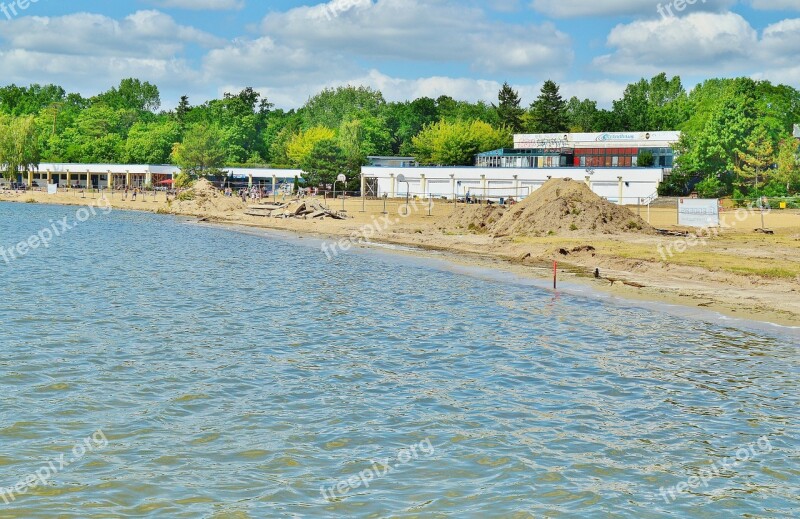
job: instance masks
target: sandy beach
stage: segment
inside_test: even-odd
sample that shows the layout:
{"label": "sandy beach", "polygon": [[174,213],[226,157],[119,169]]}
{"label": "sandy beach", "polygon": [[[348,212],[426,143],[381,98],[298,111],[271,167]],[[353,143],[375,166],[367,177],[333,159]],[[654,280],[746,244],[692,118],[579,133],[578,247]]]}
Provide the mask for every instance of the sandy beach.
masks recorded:
{"label": "sandy beach", "polygon": [[[319,199],[319,203],[348,215],[346,220],[260,217],[246,215],[249,203],[209,191],[191,201],[167,201],[164,192],[127,201],[117,192],[100,201],[100,195],[75,192],[57,194],[0,192],[0,201],[70,205],[109,204],[116,209],[146,211],[200,218],[206,221],[311,234],[327,240],[319,261],[324,261],[355,246],[367,246],[370,242],[395,244],[426,250],[445,252],[452,261],[507,270],[525,276],[552,277],[552,262],[557,260],[560,280],[577,282],[625,298],[648,300],[701,308],[740,318],[800,327],[800,211],[774,210],[765,215],[765,224],[774,234],[753,231],[762,225],[759,211],[725,211],[722,215],[724,226],[717,235],[693,237],[668,236],[638,232],[608,232],[579,229],[526,235],[493,233],[467,222],[476,215],[484,219],[487,209],[444,201],[414,201],[406,215],[405,200]],[[677,230],[675,208],[628,208],[632,217],[639,215],[659,229]],[[274,202],[291,204],[291,199],[280,197]]]}

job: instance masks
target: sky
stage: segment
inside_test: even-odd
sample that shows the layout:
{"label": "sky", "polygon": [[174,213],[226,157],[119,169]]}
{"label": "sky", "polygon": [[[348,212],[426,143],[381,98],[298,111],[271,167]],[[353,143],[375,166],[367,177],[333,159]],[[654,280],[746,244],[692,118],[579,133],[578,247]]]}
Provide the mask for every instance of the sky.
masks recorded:
{"label": "sky", "polygon": [[525,106],[534,100],[545,79],[557,81],[564,97],[592,98],[605,108],[621,95],[628,83],[663,72],[681,76],[687,89],[711,77],[747,76],[800,87],[800,0],[332,0],[328,2],[275,0],[0,0],[0,84],[54,83],[89,97],[106,90],[130,76],[159,85],[164,110],[173,108],[184,94],[195,104],[252,86],[280,108],[298,108],[321,89],[345,85],[366,85],[381,90],[388,101],[449,95],[457,99],[496,101],[499,88],[506,80],[518,90]]}

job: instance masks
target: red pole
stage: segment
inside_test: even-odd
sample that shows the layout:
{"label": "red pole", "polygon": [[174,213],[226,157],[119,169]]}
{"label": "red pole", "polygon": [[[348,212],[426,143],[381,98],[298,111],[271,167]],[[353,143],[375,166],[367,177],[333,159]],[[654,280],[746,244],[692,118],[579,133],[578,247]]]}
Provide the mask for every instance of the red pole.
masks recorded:
{"label": "red pole", "polygon": [[553,284],[554,290],[557,289],[557,261],[554,260],[553,265]]}

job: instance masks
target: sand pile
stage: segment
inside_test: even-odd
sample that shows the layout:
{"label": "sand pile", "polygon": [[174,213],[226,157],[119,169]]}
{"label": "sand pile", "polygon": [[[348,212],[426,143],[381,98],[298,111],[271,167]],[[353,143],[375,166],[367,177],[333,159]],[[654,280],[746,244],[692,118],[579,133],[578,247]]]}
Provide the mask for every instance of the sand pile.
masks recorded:
{"label": "sand pile", "polygon": [[201,216],[212,216],[230,213],[240,212],[246,209],[247,205],[235,194],[231,197],[224,196],[223,192],[215,188],[212,183],[205,179],[199,179],[193,187],[183,192],[172,204],[172,211],[184,214],[191,214]]}
{"label": "sand pile", "polygon": [[441,228],[445,230],[463,231],[488,232],[493,225],[505,214],[507,208],[495,205],[490,206],[473,204],[474,205],[460,205],[449,215],[442,221]]}
{"label": "sand pile", "polygon": [[613,204],[593,193],[585,183],[568,179],[552,179],[521,202],[506,209],[485,209],[483,226],[469,219],[480,217],[479,213],[469,206],[458,211],[466,211],[459,215],[454,215],[449,219],[454,227],[464,228],[463,222],[467,222],[466,229],[471,223],[475,227],[482,228],[494,235],[504,236],[525,235],[571,235],[638,233],[655,233],[654,229],[638,216],[627,209]]}

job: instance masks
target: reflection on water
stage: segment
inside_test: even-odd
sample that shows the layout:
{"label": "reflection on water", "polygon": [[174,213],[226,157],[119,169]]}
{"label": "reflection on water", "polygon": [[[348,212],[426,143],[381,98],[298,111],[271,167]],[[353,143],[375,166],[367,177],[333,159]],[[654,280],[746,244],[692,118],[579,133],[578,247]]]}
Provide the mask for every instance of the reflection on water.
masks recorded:
{"label": "reflection on water", "polygon": [[[797,337],[740,330],[547,291],[523,284],[459,275],[437,264],[379,253],[345,254],[328,263],[314,246],[202,227],[152,215],[117,212],[82,226],[56,246],[30,254],[4,270],[0,316],[0,487],[11,487],[100,428],[109,444],[84,456],[48,482],[5,504],[0,496],[0,518],[222,517],[793,517],[798,508]],[[0,206],[0,246],[10,246],[65,213],[65,208],[4,204]],[[328,501],[320,493],[429,438],[433,451]],[[772,448],[666,501],[660,494],[766,436]]]}

